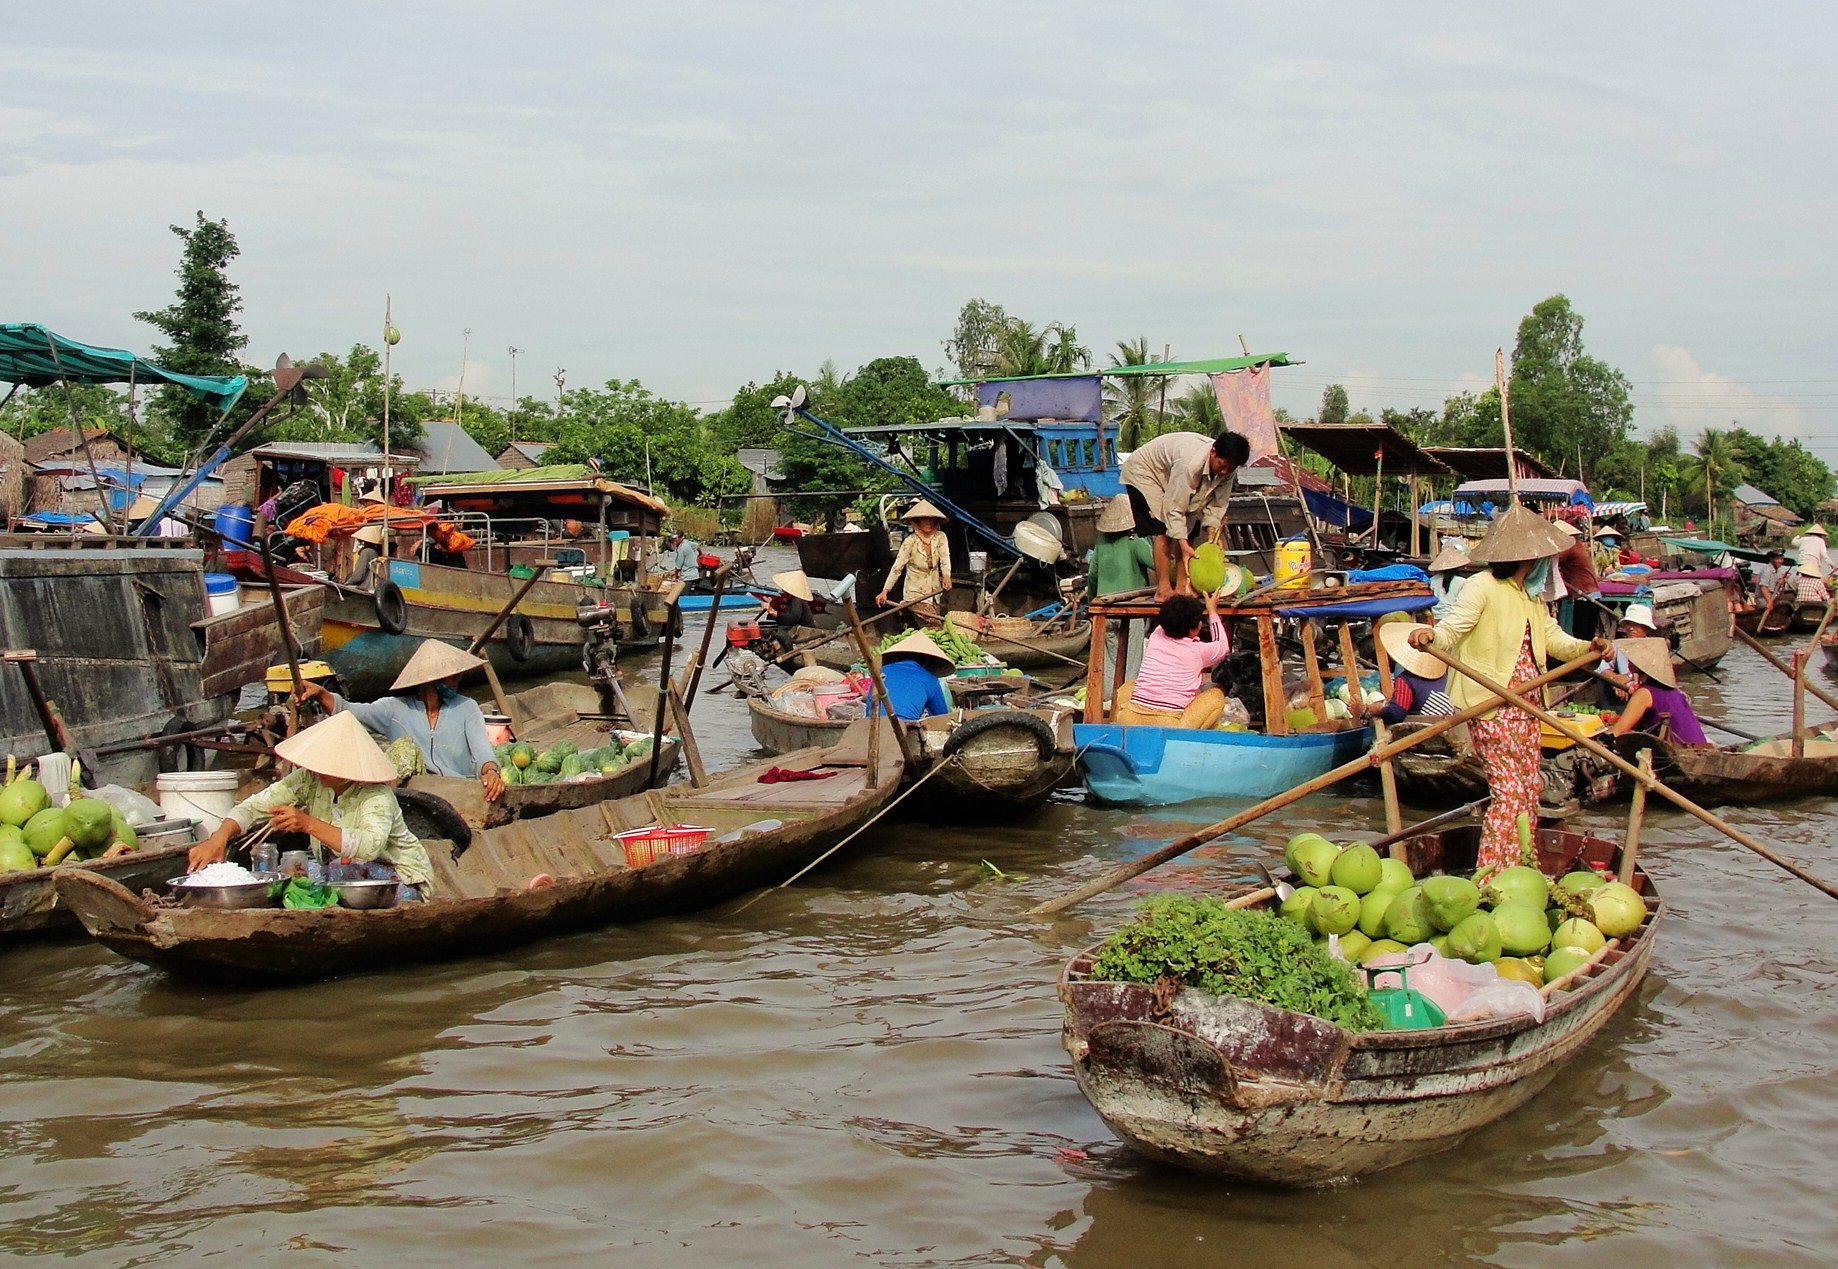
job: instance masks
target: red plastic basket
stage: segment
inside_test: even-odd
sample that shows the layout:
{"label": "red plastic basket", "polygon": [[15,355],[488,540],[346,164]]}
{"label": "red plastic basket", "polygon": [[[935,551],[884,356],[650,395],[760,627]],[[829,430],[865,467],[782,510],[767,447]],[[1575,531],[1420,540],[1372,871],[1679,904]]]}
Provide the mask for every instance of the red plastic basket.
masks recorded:
{"label": "red plastic basket", "polygon": [[637,867],[649,864],[664,856],[688,854],[698,851],[712,830],[702,826],[680,824],[672,826],[653,825],[616,834],[614,839],[619,841],[625,853],[628,867]]}

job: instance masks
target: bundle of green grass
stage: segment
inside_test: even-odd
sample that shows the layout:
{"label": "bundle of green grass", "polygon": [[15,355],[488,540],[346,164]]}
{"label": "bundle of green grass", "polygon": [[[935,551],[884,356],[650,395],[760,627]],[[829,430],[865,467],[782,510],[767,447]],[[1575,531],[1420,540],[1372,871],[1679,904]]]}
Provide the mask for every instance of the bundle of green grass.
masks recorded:
{"label": "bundle of green grass", "polygon": [[1282,915],[1302,925],[1322,941],[1338,935],[1341,954],[1356,964],[1426,942],[1444,955],[1477,964],[1492,963],[1501,975],[1539,985],[1554,982],[1587,963],[1609,940],[1634,934],[1647,917],[1646,903],[1632,888],[1592,871],[1578,869],[1555,881],[1529,865],[1479,871],[1471,877],[1436,875],[1418,879],[1402,861],[1382,857],[1369,845],[1338,846],[1318,833],[1303,833],[1289,840],[1284,859],[1299,884],[1281,906]]}
{"label": "bundle of green grass", "polygon": [[505,742],[493,747],[505,783],[515,785],[539,785],[566,781],[585,775],[612,775],[651,753],[652,741],[647,735],[625,744],[613,735],[608,745],[581,752],[573,742],[563,741],[541,752],[528,742]]}

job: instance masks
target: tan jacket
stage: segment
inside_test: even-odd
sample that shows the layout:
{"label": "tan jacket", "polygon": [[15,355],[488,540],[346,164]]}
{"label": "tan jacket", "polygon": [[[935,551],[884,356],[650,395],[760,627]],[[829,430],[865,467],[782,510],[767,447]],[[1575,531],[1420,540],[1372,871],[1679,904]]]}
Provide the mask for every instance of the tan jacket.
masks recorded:
{"label": "tan jacket", "polygon": [[[1528,595],[1519,584],[1482,573],[1467,579],[1434,629],[1433,647],[1457,658],[1491,680],[1508,687],[1529,626],[1535,662],[1548,669],[1547,655],[1553,654],[1564,662],[1588,652],[1590,644],[1563,631],[1545,603]],[[1449,670],[1447,692],[1458,710],[1499,698],[1454,669]]]}
{"label": "tan jacket", "polygon": [[1172,432],[1156,437],[1132,453],[1122,466],[1121,480],[1140,491],[1156,518],[1163,522],[1171,539],[1188,540],[1198,536],[1194,530],[1214,528],[1224,517],[1235,485],[1235,476],[1215,477],[1209,471],[1208,458],[1212,451],[1212,438],[1197,432]]}

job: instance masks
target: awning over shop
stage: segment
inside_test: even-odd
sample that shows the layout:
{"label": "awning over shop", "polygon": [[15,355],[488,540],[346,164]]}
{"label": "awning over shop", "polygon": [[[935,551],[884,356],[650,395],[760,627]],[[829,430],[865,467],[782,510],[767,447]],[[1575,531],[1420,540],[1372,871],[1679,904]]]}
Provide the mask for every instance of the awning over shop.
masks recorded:
{"label": "awning over shop", "polygon": [[178,373],[148,362],[126,351],[91,346],[60,336],[35,323],[0,323],[0,381],[40,389],[62,381],[87,384],[171,384],[182,388],[197,399],[227,413],[248,386],[246,376],[203,376]]}

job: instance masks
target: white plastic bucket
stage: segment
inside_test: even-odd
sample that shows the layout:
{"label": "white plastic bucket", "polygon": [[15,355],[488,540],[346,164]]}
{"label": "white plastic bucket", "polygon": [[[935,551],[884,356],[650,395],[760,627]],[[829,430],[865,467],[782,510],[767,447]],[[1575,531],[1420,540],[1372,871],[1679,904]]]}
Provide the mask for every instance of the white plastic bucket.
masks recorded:
{"label": "white plastic bucket", "polygon": [[988,552],[973,550],[967,552],[969,569],[968,571],[973,574],[980,574],[987,571],[988,563]]}
{"label": "white plastic bucket", "polygon": [[235,794],[240,778],[236,770],[217,771],[166,773],[159,775],[156,782],[160,807],[167,818],[197,819],[206,836],[215,830],[236,804]]}
{"label": "white plastic bucket", "polygon": [[208,609],[210,615],[221,615],[239,610],[240,605],[239,587],[235,577],[228,574],[206,573],[204,579]]}

